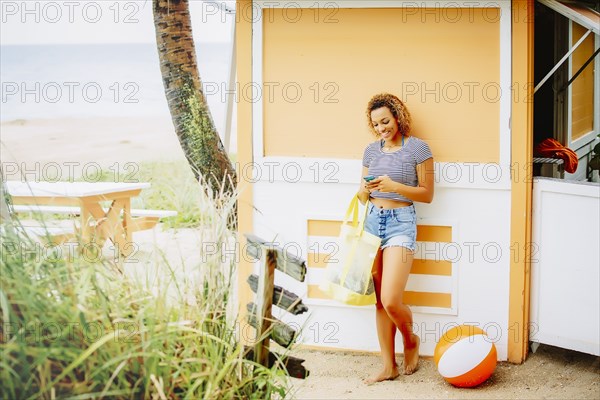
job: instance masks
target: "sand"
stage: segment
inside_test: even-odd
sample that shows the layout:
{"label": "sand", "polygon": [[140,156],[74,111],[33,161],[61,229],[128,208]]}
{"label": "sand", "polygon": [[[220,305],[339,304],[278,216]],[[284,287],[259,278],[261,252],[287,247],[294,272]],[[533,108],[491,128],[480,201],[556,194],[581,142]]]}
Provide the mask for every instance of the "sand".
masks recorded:
{"label": "sand", "polygon": [[92,176],[99,167],[105,169],[110,168],[124,170],[132,170],[130,163],[138,163],[148,161],[172,161],[184,158],[170,118],[119,118],[92,118],[49,120],[19,120],[4,122],[0,125],[0,156],[6,179],[11,180],[19,179],[15,167],[27,173],[27,179],[53,180],[59,167],[62,180],[84,176]]}
{"label": "sand", "polygon": [[[516,365],[505,362],[499,362],[493,374],[486,382],[475,388],[456,388],[444,381],[438,373],[431,358],[421,358],[418,369],[413,375],[407,376],[402,375],[393,381],[386,381],[371,385],[366,385],[361,381],[380,366],[378,355],[341,352],[325,352],[310,350],[296,351],[294,355],[307,360],[303,363],[310,372],[309,378],[305,380],[294,379],[295,396],[299,399],[600,399],[600,363],[598,357],[545,345],[541,345],[534,354],[530,353],[528,358],[522,365]],[[399,363],[403,360],[401,355],[397,357]]]}
{"label": "sand", "polygon": [[[457,389],[448,384],[439,376],[431,359],[421,358],[419,370],[415,374],[368,386],[361,381],[380,366],[378,356],[373,354],[317,351],[297,348],[292,354],[306,360],[304,364],[311,373],[307,380],[293,380],[296,397],[302,399],[414,399],[418,398],[437,399],[600,399],[600,365],[598,357],[543,345],[521,365],[502,362],[488,381],[475,389]],[[17,172],[11,172],[15,166],[23,168],[40,178],[58,163],[64,173],[81,174],[86,166],[96,163],[103,167],[148,161],[168,161],[183,160],[183,155],[169,119],[151,118],[95,118],[83,119],[16,121],[2,123],[0,127],[0,156],[6,179],[18,179]],[[197,261],[197,243],[200,232],[193,230],[163,231],[160,226],[151,231],[136,233],[133,238],[143,248],[151,249],[157,243],[165,249],[170,259]]]}

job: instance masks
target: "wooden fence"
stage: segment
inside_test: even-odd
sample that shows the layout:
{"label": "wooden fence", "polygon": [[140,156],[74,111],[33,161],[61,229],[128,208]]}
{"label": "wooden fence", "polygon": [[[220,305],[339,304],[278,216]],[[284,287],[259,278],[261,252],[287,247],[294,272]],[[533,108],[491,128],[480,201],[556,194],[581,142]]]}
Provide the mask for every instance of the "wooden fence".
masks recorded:
{"label": "wooden fence", "polygon": [[272,340],[287,349],[293,344],[298,335],[297,331],[272,316],[272,306],[274,305],[294,315],[302,314],[308,310],[297,295],[281,287],[274,285],[275,270],[279,270],[303,283],[306,275],[306,262],[278,247],[254,235],[245,234],[248,241],[247,254],[260,262],[259,275],[253,274],[248,278],[248,283],[255,294],[256,301],[247,304],[248,316],[248,323],[256,329],[256,344],[252,347],[246,347],[246,358],[252,359],[259,364],[269,368],[278,363],[280,367],[286,370],[289,376],[302,379],[306,378],[309,373],[302,364],[305,360],[289,356],[280,356],[269,350],[269,342]]}

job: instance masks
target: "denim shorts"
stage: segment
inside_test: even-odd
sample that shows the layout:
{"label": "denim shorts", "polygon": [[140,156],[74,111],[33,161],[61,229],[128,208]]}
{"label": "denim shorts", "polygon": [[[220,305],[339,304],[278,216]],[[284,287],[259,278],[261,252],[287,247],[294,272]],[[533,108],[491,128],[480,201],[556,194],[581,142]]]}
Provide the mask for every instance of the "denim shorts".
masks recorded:
{"label": "denim shorts", "polygon": [[416,230],[416,213],[414,205],[391,209],[381,209],[369,201],[367,215],[365,222],[365,230],[372,234],[376,235],[382,239],[381,246],[382,249],[393,246],[401,246],[415,252]]}

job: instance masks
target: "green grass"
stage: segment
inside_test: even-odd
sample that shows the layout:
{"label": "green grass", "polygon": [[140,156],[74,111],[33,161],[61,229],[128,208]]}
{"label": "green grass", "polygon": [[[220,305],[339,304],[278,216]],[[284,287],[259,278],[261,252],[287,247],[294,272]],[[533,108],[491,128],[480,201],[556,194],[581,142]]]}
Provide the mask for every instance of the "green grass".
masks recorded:
{"label": "green grass", "polygon": [[[151,162],[135,164],[135,169],[120,171],[104,170],[99,178],[100,181],[150,182],[152,186],[148,189],[144,189],[138,197],[132,199],[132,208],[174,210],[178,212],[178,216],[161,219],[166,228],[183,228],[196,227],[200,225],[200,221],[203,217],[200,205],[202,197],[201,187],[196,180],[186,160],[169,162]],[[210,217],[206,214],[203,218]]]}
{"label": "green grass", "polygon": [[166,228],[177,228],[198,227],[202,218],[210,218],[209,214],[202,215],[201,200],[202,196],[201,187],[196,180],[187,162],[183,160],[178,162],[157,162],[140,164],[139,173],[139,178],[133,178],[143,182],[148,182],[152,184],[151,188],[143,190],[140,197],[133,200],[132,208],[175,210],[179,212],[177,216],[163,219]]}
{"label": "green grass", "polygon": [[[73,252],[59,254],[14,231],[15,225],[5,225],[0,235],[2,250],[0,269],[0,317],[2,324],[0,339],[0,398],[14,399],[97,398],[140,399],[246,399],[285,398],[290,388],[283,372],[258,366],[243,358],[235,327],[236,315],[232,314],[231,297],[235,263],[224,264],[219,254],[207,255],[200,266],[187,266],[185,271],[176,270],[166,259],[158,257],[152,268],[146,269],[146,279],[135,279],[106,260],[92,262]],[[232,239],[233,232],[227,229],[224,217],[234,201],[226,201],[223,210],[201,196],[195,201],[193,189],[187,191],[171,180],[168,185],[161,179],[152,181],[156,192],[144,199],[148,208],[156,204],[170,208],[165,198],[174,206],[185,203],[190,215],[185,221],[196,221],[204,226],[209,219],[214,239],[218,244]]]}
{"label": "green grass", "polygon": [[[137,168],[135,172],[125,173],[118,173],[116,177],[138,182],[151,182],[151,188],[142,190],[140,197],[132,199],[132,208],[174,210],[178,212],[177,216],[161,219],[166,228],[185,228],[198,227],[202,222],[211,224],[212,214],[202,206],[207,203],[202,201],[204,195],[201,185],[197,182],[189,165],[186,160],[170,162],[152,162],[136,164]],[[101,179],[105,181],[115,181],[115,171],[104,171]],[[236,162],[234,154],[231,162]]]}

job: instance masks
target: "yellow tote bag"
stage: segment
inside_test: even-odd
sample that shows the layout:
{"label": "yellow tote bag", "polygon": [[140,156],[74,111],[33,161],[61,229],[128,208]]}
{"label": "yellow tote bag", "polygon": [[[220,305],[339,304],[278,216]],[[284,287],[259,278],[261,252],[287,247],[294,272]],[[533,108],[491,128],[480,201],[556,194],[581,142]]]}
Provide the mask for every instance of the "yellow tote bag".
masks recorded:
{"label": "yellow tote bag", "polygon": [[340,234],[338,239],[339,251],[330,258],[326,266],[325,277],[319,288],[335,300],[351,305],[368,305],[377,303],[372,276],[373,263],[381,242],[379,237],[363,230],[366,217],[367,208],[359,221],[358,217],[359,205],[358,197],[354,196],[349,206],[340,230]]}

